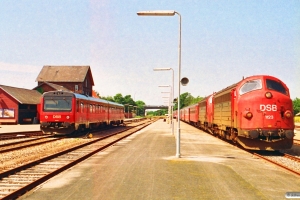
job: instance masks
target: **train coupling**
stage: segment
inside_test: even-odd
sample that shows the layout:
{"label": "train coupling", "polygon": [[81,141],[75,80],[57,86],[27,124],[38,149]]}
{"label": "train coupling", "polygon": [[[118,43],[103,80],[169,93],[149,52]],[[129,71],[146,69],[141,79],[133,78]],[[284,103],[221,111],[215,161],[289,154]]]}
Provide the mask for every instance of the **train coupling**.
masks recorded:
{"label": "train coupling", "polygon": [[285,138],[292,139],[294,136],[294,131],[292,130],[288,130],[278,129],[278,133],[281,138],[287,137]]}

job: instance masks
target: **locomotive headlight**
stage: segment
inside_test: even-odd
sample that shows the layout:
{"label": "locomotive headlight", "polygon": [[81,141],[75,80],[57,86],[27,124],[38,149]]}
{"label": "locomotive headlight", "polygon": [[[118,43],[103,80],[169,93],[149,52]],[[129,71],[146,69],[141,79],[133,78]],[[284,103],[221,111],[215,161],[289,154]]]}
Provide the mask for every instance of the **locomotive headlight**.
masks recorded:
{"label": "locomotive headlight", "polygon": [[265,95],[265,97],[269,99],[272,98],[272,93],[270,92],[266,92]]}
{"label": "locomotive headlight", "polygon": [[66,119],[69,119],[70,117],[71,116],[66,116]]}
{"label": "locomotive headlight", "polygon": [[45,119],[48,119],[48,116],[46,114]]}
{"label": "locomotive headlight", "polygon": [[252,112],[248,111],[244,112],[243,116],[248,119],[251,119],[253,116]]}
{"label": "locomotive headlight", "polygon": [[284,114],[285,117],[287,118],[291,118],[292,116],[292,114],[290,110],[286,110]]}

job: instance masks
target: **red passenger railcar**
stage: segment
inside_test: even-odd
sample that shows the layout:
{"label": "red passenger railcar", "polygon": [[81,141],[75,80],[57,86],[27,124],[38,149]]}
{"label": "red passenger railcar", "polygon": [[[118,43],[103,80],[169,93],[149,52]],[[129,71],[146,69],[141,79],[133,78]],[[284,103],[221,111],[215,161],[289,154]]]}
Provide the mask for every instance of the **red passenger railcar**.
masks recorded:
{"label": "red passenger railcar", "polygon": [[228,140],[232,140],[237,142],[247,149],[260,150],[274,150],[291,148],[293,144],[294,130],[293,107],[288,88],[281,80],[272,76],[264,75],[259,75],[246,78],[237,83],[230,86],[206,98],[199,102],[199,127],[203,128]]}
{"label": "red passenger railcar", "polygon": [[198,103],[187,107],[185,113],[185,121],[194,125],[196,125],[198,121],[199,115],[199,105]]}
{"label": "red passenger railcar", "polygon": [[213,126],[213,95],[211,95],[203,99],[199,102],[199,109],[198,122],[198,126],[207,131],[211,131]]}
{"label": "red passenger railcar", "polygon": [[44,93],[41,100],[40,117],[40,123],[41,129],[44,133],[55,134],[69,134],[75,131],[80,131],[86,129],[91,129],[96,128],[102,125],[118,125],[123,123],[124,117],[124,106],[120,104],[97,98],[90,97],[82,95],[75,93],[63,91],[53,91]]}

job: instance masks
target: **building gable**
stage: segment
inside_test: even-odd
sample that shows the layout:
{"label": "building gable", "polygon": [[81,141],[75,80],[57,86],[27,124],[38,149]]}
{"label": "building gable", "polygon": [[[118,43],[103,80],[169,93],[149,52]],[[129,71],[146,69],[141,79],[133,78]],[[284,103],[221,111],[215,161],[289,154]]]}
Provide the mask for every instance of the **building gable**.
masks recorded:
{"label": "building gable", "polygon": [[[46,86],[38,87],[41,85],[46,82],[49,84],[54,84],[59,85],[67,89],[76,93],[83,94],[90,96],[92,95],[92,87],[94,86],[94,82],[91,71],[90,66],[44,66],[38,76],[36,80],[38,82],[38,86],[37,91],[38,89],[42,89],[44,90]],[[56,90],[58,89],[52,86],[50,86]]]}

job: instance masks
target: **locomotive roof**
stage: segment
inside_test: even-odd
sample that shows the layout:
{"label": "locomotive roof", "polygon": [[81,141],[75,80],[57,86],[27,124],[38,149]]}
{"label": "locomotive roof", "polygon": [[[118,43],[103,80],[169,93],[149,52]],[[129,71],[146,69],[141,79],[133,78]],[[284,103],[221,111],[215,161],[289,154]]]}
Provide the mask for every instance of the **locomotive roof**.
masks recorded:
{"label": "locomotive roof", "polygon": [[109,101],[104,99],[96,98],[92,97],[79,94],[75,93],[73,93],[76,98],[83,99],[87,100],[94,101],[102,103],[108,103],[112,105],[124,107],[122,104],[117,103]]}
{"label": "locomotive roof", "polygon": [[241,81],[238,82],[227,87],[222,89],[222,90],[219,91],[214,94],[215,95],[216,95],[225,91],[229,89],[231,89],[237,86]]}
{"label": "locomotive roof", "polygon": [[[71,95],[78,99],[81,99],[91,101],[102,103],[110,103],[108,104],[118,106],[125,107],[121,104],[109,101],[104,99],[96,98],[93,97],[80,94],[71,92],[69,91],[49,91],[51,92],[46,92],[45,91],[44,96],[51,96],[51,94],[56,93],[60,93],[58,92],[64,93],[65,96],[67,96]],[[57,96],[56,94],[55,96]]]}

